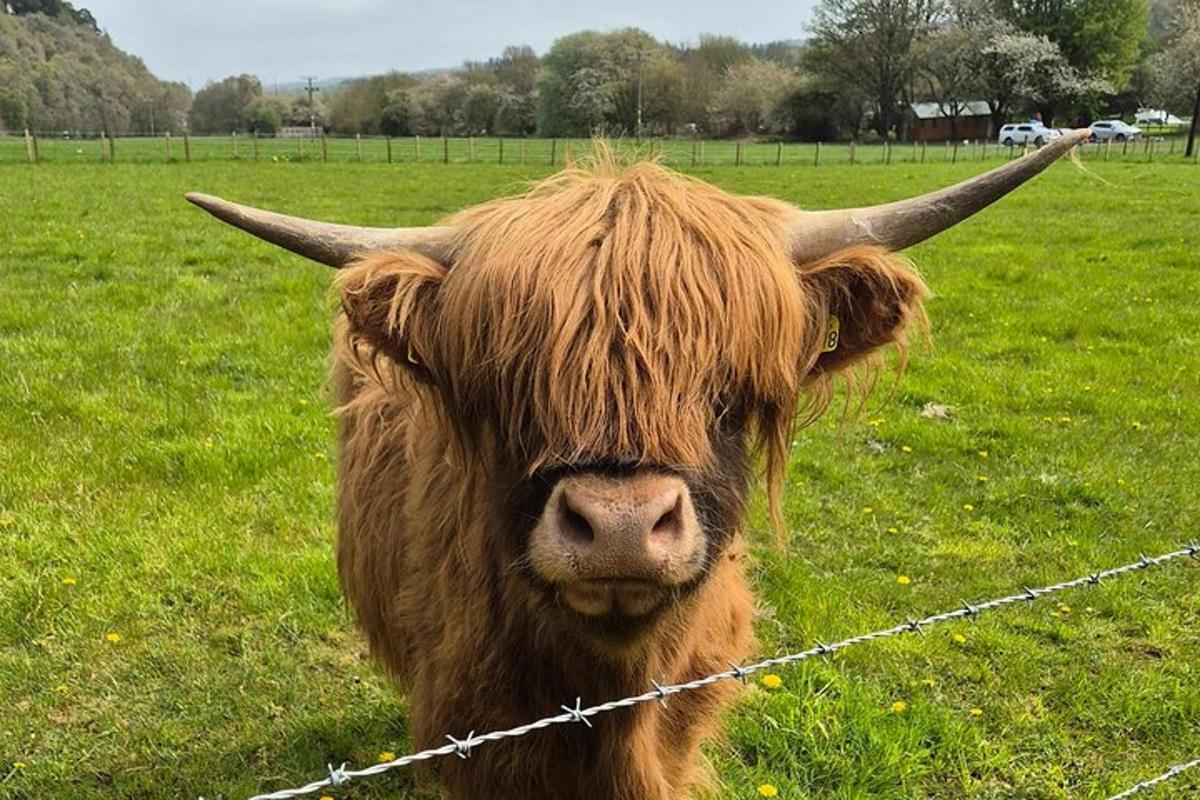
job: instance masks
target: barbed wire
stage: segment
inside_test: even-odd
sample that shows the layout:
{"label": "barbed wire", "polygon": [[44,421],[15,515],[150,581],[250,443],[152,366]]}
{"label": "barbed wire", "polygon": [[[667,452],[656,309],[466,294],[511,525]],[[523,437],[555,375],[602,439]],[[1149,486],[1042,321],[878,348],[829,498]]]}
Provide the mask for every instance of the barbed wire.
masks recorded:
{"label": "barbed wire", "polygon": [[1200,765],[1200,758],[1191,761],[1173,766],[1163,773],[1153,778],[1143,781],[1116,795],[1111,796],[1108,800],[1121,800],[1133,796],[1164,782],[1172,779],[1186,771]]}
{"label": "barbed wire", "polygon": [[[581,723],[591,727],[590,717],[650,702],[665,703],[671,695],[698,689],[727,680],[745,680],[748,676],[765,669],[790,665],[816,657],[825,656],[856,645],[909,633],[920,633],[928,626],[964,618],[973,618],[983,612],[1084,586],[1097,585],[1107,579],[1145,569],[1187,556],[1200,559],[1200,543],[1154,557],[1143,556],[1135,562],[1040,588],[1025,588],[1022,592],[975,604],[967,603],[953,610],[905,622],[886,629],[860,635],[830,644],[820,644],[803,651],[766,659],[745,666],[731,665],[731,669],[684,683],[663,685],[652,681],[653,689],[642,694],[582,708],[582,698],[576,698],[574,704],[561,706],[563,712],[518,727],[478,734],[472,731],[462,739],[447,735],[448,744],[414,753],[356,770],[328,765],[328,777],[297,788],[281,790],[255,796],[250,800],[287,800],[315,793],[326,788],[339,788],[354,779],[372,776],[419,762],[452,755],[468,759],[474,748],[489,743],[523,736],[552,726],[570,723]],[[1178,766],[1147,785],[1166,780],[1196,764]],[[1139,785],[1130,791],[1135,793],[1145,787]]]}

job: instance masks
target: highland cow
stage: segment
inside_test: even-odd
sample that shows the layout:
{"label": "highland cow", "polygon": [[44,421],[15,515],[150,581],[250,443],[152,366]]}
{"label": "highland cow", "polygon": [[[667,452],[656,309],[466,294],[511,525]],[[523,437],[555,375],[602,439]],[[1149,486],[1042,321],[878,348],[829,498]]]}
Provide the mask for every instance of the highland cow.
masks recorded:
{"label": "highland cow", "polygon": [[[880,347],[905,344],[910,329],[922,322],[925,285],[895,252],[952,226],[1042,170],[1084,135],[1077,132],[1019,160],[938,193],[873,208],[808,213],[770,199],[739,197],[647,162],[622,169],[602,154],[591,167],[569,169],[523,194],[473,207],[429,229],[364,229],[301,220],[193,194],[188,198],[233,225],[341,270],[334,362],[341,418],[337,558],[341,584],[373,654],[409,695],[414,744],[420,748],[445,744],[444,735],[512,727],[552,713],[577,696],[590,703],[643,692],[655,682],[681,682],[728,668],[753,650],[752,603],[741,531],[753,476],[761,469],[777,526],[780,484],[794,428],[823,411],[835,376],[868,373]],[[685,796],[698,779],[699,749],[735,688],[726,683],[592,719],[593,726],[559,726],[477,749],[469,760],[441,759],[431,769],[451,798],[590,798],[636,800]]]}

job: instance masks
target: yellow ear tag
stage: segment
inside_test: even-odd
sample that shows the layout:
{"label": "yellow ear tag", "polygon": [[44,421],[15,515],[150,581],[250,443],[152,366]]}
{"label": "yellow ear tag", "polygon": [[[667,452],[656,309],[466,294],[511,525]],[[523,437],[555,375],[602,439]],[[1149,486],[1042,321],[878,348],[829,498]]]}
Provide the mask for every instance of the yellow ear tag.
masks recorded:
{"label": "yellow ear tag", "polygon": [[836,316],[830,314],[825,341],[822,349],[822,353],[835,351],[838,346],[840,334],[840,319]]}
{"label": "yellow ear tag", "polygon": [[409,342],[407,349],[407,359],[410,364],[420,367],[422,364],[416,355],[411,342]]}

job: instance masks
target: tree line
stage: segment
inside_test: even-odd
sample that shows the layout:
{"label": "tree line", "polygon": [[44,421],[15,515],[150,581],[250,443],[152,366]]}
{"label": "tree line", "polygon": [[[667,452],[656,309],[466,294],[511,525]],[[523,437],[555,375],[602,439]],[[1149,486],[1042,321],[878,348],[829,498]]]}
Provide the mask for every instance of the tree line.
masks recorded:
{"label": "tree line", "polygon": [[254,75],[236,75],[207,85],[192,97],[186,86],[157,81],[139,60],[116,49],[89,12],[62,0],[8,0],[0,6],[0,127],[147,133],[189,129],[195,133],[274,132],[285,126],[313,126],[336,134],[549,136],[646,135],[760,136],[810,139],[906,137],[909,103],[934,100],[954,123],[970,101],[985,101],[995,124],[1034,114],[1048,124],[1069,124],[1155,105],[1187,117],[1200,100],[1200,0],[820,0],[803,39],[753,45],[713,34],[688,44],[664,43],[642,30],[582,31],[562,36],[541,56],[528,46],[509,46],[495,58],[464,63],[460,68],[415,74],[396,72],[354,80],[313,94],[268,92]]}

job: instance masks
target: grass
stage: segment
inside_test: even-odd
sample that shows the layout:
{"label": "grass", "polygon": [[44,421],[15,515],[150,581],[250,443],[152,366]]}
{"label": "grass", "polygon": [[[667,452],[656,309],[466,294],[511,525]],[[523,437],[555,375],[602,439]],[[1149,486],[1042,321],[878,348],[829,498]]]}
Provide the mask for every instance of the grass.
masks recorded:
{"label": "grass", "polygon": [[[367,224],[416,224],[514,188],[547,167],[191,163],[0,167],[5,232],[0,241],[0,799],[236,797],[311,781],[329,761],[363,765],[409,747],[405,705],[368,662],[338,595],[331,549],[333,427],[325,384],[331,303],[328,272],[221,227],[180,199],[192,188],[302,214]],[[840,433],[832,416],[800,434],[794,448],[786,500],[789,548],[775,551],[760,503],[751,518],[762,652],[783,652],[1132,560],[1197,538],[1200,359],[1200,182],[1192,165],[1095,162],[1089,175],[1064,163],[981,216],[910,252],[938,296],[930,304],[934,344],[916,347],[909,370],[885,405],[886,390]],[[1183,562],[1096,588],[850,651],[780,672],[779,689],[753,685],[708,750],[724,796],[750,798],[767,782],[785,798],[1102,798],[1200,753],[1200,566]],[[813,207],[889,200],[954,182],[980,167],[964,164],[700,169],[697,174],[737,192],[773,194]],[[349,798],[429,797],[401,772],[349,785]],[[1191,774],[1157,790],[1155,798],[1195,797],[1200,779]],[[946,421],[920,416],[928,402],[950,406]]]}

